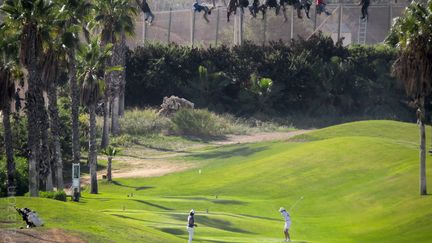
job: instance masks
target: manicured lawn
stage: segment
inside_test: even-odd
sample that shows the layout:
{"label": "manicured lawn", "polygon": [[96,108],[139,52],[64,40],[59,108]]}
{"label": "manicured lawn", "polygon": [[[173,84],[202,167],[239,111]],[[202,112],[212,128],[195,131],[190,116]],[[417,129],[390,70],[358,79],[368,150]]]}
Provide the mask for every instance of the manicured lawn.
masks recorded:
{"label": "manicured lawn", "polygon": [[[282,242],[283,221],[277,210],[281,206],[288,208],[300,197],[304,197],[291,212],[293,223],[291,232],[294,242],[432,242],[432,196],[420,197],[418,191],[418,130],[417,125],[390,121],[368,121],[350,123],[318,130],[293,140],[298,142],[274,142],[229,146],[204,152],[197,152],[181,158],[198,165],[192,170],[156,178],[117,179],[113,184],[100,183],[100,195],[85,194],[80,203],[66,203],[45,199],[17,198],[17,205],[31,207],[38,211],[49,227],[59,227],[75,232],[81,232],[92,242],[103,240],[121,242],[139,241],[144,242],[184,242],[187,236],[185,225],[188,211],[193,208],[197,211],[196,222],[199,226],[196,231],[196,242]],[[7,201],[1,198],[0,205],[4,209]],[[432,190],[431,178],[427,186]],[[428,175],[432,175],[432,170],[429,165]],[[2,214],[0,219],[5,220],[6,215]]]}

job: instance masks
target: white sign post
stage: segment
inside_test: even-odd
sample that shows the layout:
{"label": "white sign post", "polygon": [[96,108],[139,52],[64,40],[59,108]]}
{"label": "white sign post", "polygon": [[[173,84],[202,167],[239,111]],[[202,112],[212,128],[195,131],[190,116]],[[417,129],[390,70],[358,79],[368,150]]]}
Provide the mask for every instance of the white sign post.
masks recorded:
{"label": "white sign post", "polygon": [[72,193],[73,201],[79,201],[80,191],[80,164],[78,163],[73,163],[72,166]]}

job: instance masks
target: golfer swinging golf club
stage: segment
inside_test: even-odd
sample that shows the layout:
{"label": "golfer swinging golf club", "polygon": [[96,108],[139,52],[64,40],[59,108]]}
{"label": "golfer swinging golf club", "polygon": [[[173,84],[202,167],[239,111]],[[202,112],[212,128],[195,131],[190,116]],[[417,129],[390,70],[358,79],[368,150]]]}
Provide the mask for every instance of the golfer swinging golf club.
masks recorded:
{"label": "golfer swinging golf club", "polygon": [[285,220],[284,231],[285,240],[286,242],[290,242],[291,240],[290,241],[289,229],[291,225],[291,219],[289,213],[286,211],[284,207],[281,207],[279,210],[279,211],[284,218]]}
{"label": "golfer swinging golf club", "polygon": [[198,227],[198,226],[194,221],[194,216],[195,212],[194,209],[191,209],[188,218],[188,223],[187,230],[189,233],[189,238],[188,243],[192,243],[192,241],[194,233],[194,227]]}

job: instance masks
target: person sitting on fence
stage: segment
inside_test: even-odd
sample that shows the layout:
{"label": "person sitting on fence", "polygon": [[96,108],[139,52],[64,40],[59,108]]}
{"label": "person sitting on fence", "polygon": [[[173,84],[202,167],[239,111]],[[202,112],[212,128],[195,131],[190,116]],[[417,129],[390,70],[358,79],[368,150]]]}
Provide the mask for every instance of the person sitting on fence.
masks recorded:
{"label": "person sitting on fence", "polygon": [[282,9],[284,20],[284,22],[287,22],[288,20],[286,13],[286,6],[288,5],[292,5],[292,4],[291,0],[280,0],[280,3],[279,4]]}
{"label": "person sitting on fence", "polygon": [[325,0],[316,0],[317,14],[321,14],[323,12],[328,16],[332,14],[326,9],[326,4]]}
{"label": "person sitting on fence", "polygon": [[264,19],[266,14],[267,8],[275,8],[275,14],[278,15],[279,15],[280,6],[278,5],[277,0],[266,0],[264,4],[260,6],[260,10],[262,13],[263,19]]}
{"label": "person sitting on fence", "polygon": [[154,16],[150,8],[148,2],[147,4],[147,0],[142,0],[140,3],[140,0],[136,0],[136,2],[143,12],[144,13],[145,21],[146,22],[150,24],[153,22],[154,18]]}
{"label": "person sitting on fence", "polygon": [[367,20],[368,18],[368,8],[370,4],[370,0],[360,0],[362,1],[358,4],[361,6],[362,6],[361,11],[362,15],[361,19],[363,20]]}
{"label": "person sitting on fence", "polygon": [[208,18],[206,17],[209,15],[211,15],[211,11],[215,8],[215,1],[213,1],[213,6],[209,8],[208,6],[201,4],[200,4],[199,0],[195,0],[195,4],[194,2],[193,7],[194,12],[199,12],[203,11],[204,12],[203,17],[207,23],[210,22]]}
{"label": "person sitting on fence", "polygon": [[251,16],[252,14],[252,18],[256,18],[258,11],[259,13],[260,1],[258,0],[253,0],[253,2],[251,6],[249,6],[249,9]]}
{"label": "person sitting on fence", "polygon": [[310,19],[310,15],[309,15],[311,4],[312,6],[312,0],[300,0],[301,5],[304,10],[306,15],[308,19]]}
{"label": "person sitting on fence", "polygon": [[227,7],[227,22],[231,21],[230,20],[230,17],[232,13],[236,14],[237,7],[239,6],[239,1],[237,0],[230,0]]}

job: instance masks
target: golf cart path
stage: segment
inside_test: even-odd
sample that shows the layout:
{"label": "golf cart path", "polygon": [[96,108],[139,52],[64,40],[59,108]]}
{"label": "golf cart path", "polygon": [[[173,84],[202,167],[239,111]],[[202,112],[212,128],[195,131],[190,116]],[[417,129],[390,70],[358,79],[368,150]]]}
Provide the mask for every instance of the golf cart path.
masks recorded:
{"label": "golf cart path", "polygon": [[[194,167],[194,165],[186,162],[187,161],[170,161],[170,158],[183,155],[185,153],[175,153],[155,155],[144,158],[140,158],[125,156],[117,156],[112,159],[122,164],[123,165],[113,169],[112,174],[113,178],[128,178],[135,177],[133,178],[146,177],[156,177],[165,175],[176,172],[180,172]],[[239,144],[253,143],[267,141],[280,141],[287,140],[295,136],[306,133],[312,130],[295,130],[297,131],[283,132],[272,132],[260,133],[249,135],[228,135],[222,140],[213,141],[208,144],[203,144],[198,146],[194,145],[195,150],[199,146],[204,147],[210,145],[222,146],[226,145]],[[82,185],[87,185],[90,183],[90,179],[88,175],[81,178]],[[105,175],[105,171],[99,171],[98,179],[102,179],[102,175]]]}
{"label": "golf cart path", "polygon": [[2,242],[8,242],[31,243],[44,243],[48,242],[65,243],[85,243],[85,241],[81,239],[74,235],[65,232],[64,230],[60,229],[37,230],[35,229],[0,229],[0,237],[2,240]]}

